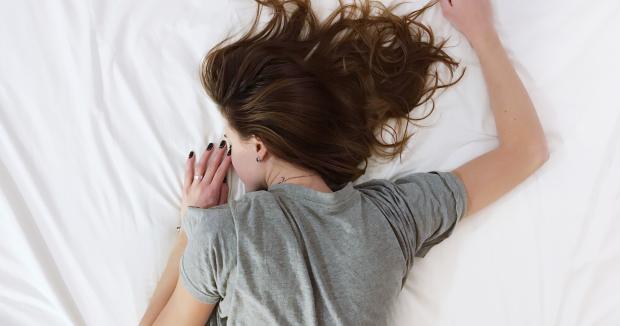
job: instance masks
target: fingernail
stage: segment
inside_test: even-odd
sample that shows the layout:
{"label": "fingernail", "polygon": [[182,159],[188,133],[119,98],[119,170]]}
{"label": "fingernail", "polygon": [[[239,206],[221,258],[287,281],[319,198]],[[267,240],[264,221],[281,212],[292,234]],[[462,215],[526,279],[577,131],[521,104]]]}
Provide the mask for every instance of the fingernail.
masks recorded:
{"label": "fingernail", "polygon": [[225,140],[222,140],[219,145],[220,150],[222,148],[223,148],[226,142]]}
{"label": "fingernail", "polygon": [[192,151],[190,151],[188,158],[192,158],[194,154],[194,152]]}
{"label": "fingernail", "polygon": [[227,183],[227,180],[226,175],[223,180],[223,183]]}
{"label": "fingernail", "polygon": [[229,156],[231,155],[232,146],[230,146],[230,149],[229,147],[228,151],[226,155]]}
{"label": "fingernail", "polygon": [[208,151],[212,149],[214,145],[211,141],[208,145],[206,150]]}

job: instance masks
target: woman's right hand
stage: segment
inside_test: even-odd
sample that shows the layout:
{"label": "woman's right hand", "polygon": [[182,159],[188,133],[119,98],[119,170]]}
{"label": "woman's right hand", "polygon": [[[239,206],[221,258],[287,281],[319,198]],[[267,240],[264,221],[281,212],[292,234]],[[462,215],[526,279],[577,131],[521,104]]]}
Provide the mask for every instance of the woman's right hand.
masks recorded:
{"label": "woman's right hand", "polygon": [[443,14],[460,32],[466,36],[472,46],[476,48],[490,36],[494,36],[496,32],[493,22],[492,9],[489,0],[439,0]]}
{"label": "woman's right hand", "polygon": [[[182,219],[190,206],[202,208],[207,208],[227,203],[229,186],[225,181],[227,172],[232,164],[230,155],[232,148],[227,149],[225,141],[221,141],[219,149],[214,150],[211,143],[203,153],[198,165],[196,167],[196,156],[191,151],[186,163],[185,179],[182,191],[181,217]],[[213,153],[216,157],[209,159]]]}

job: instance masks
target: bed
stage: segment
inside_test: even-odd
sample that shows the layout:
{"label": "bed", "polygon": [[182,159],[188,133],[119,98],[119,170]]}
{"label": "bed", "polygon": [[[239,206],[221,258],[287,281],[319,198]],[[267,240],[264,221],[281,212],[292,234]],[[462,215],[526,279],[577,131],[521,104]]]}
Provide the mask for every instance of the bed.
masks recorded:
{"label": "bed", "polygon": [[[116,0],[0,1],[0,7],[0,172],[0,325],[136,325],[142,316],[165,265],[176,235],[184,162],[190,150],[199,151],[222,136],[223,121],[214,104],[203,94],[198,77],[198,64],[209,48],[226,35],[243,29],[255,12],[253,0],[120,1]],[[493,0],[497,29],[536,107],[548,140],[551,157],[541,169],[496,202],[461,222],[450,237],[433,248],[425,258],[417,258],[396,306],[390,312],[392,325],[547,325],[551,326],[620,325],[620,71],[619,60],[620,4],[617,0],[581,1],[571,0],[521,1]],[[439,35],[451,36],[449,51],[468,68],[463,81],[436,97],[437,109],[412,139],[401,159],[387,163],[372,160],[366,174],[354,183],[374,178],[396,178],[410,172],[452,169],[497,146],[497,133],[477,58],[465,39],[448,24],[437,7],[430,10],[424,18]],[[229,174],[232,199],[242,196],[245,188],[233,172]],[[323,17],[338,2],[313,0],[313,5]],[[422,4],[414,0],[397,11],[401,14]]]}

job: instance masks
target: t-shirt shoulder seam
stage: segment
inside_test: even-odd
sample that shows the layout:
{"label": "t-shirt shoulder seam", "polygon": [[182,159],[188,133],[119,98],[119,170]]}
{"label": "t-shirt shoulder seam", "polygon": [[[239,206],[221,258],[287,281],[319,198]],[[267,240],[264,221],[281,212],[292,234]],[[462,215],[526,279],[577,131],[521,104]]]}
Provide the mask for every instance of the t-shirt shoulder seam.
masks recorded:
{"label": "t-shirt shoulder seam", "polygon": [[[186,220],[182,223],[188,223],[185,225],[188,236],[192,236],[189,233],[195,234],[196,229],[202,230],[212,234],[216,234],[227,227],[231,227],[235,230],[236,229],[236,225],[232,211],[232,205],[228,204],[217,207],[203,208],[192,207],[188,208],[188,214],[185,218]],[[212,224],[208,225],[207,219],[212,219],[217,218],[221,220],[214,225]],[[199,209],[199,213],[189,213],[193,209]],[[225,225],[231,222],[230,226]],[[205,216],[210,214],[215,216]],[[222,219],[224,223],[220,223]],[[187,230],[188,226],[191,230]]]}

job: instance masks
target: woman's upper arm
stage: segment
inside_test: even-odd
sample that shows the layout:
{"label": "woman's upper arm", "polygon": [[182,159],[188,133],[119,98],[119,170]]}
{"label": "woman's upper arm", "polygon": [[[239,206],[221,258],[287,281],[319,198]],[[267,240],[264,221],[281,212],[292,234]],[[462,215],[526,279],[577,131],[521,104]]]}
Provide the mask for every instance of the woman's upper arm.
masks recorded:
{"label": "woman's upper arm", "polygon": [[217,303],[210,303],[202,302],[193,297],[192,295],[183,285],[180,276],[179,278],[174,291],[167,304],[162,310],[153,325],[197,325],[201,326],[205,325],[213,310],[216,304]]}
{"label": "woman's upper arm", "polygon": [[174,291],[154,324],[160,325],[204,325],[208,319],[215,305],[225,296],[230,272],[234,267],[236,248],[235,230],[232,215],[227,205],[221,205],[207,209],[189,207],[186,215],[182,221],[182,229],[186,232],[187,242],[183,253],[179,259],[179,277]]}
{"label": "woman's upper arm", "polygon": [[460,178],[464,185],[468,195],[468,209],[464,214],[465,216],[473,214],[495,201],[525,180],[548,160],[548,152],[540,146],[524,146],[516,147],[501,146],[474,159],[451,171]]}

